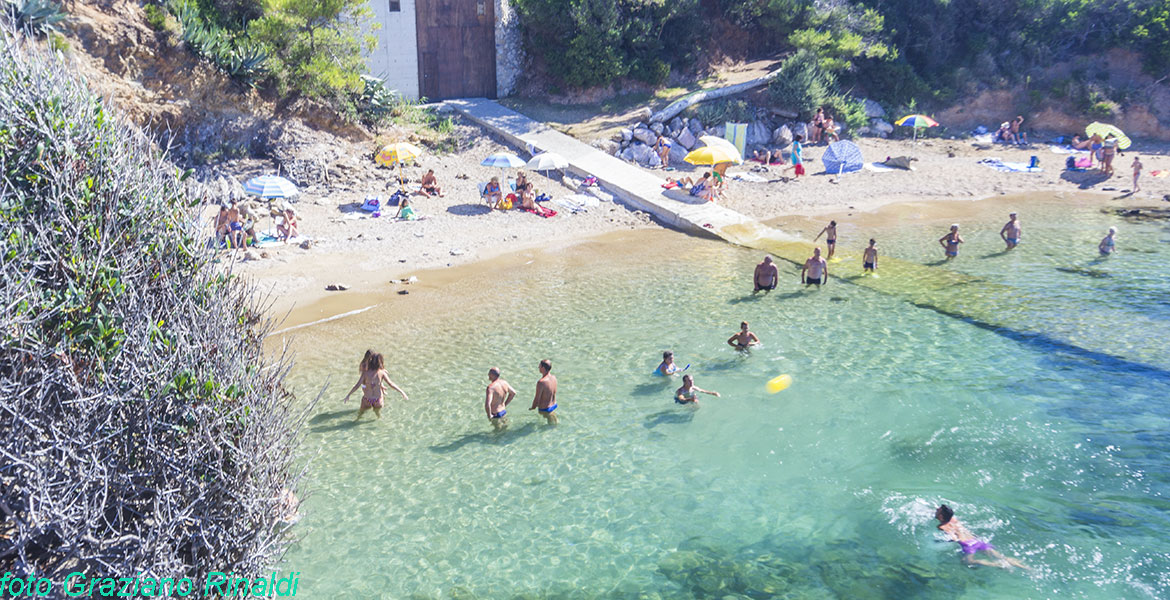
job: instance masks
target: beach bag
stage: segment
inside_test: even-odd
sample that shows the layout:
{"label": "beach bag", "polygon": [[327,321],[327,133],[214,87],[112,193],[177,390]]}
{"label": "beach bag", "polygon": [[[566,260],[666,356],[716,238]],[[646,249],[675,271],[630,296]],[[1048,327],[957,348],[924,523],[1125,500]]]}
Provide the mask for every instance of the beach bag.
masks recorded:
{"label": "beach bag", "polygon": [[381,203],[380,197],[376,196],[367,196],[361,207],[362,211],[373,212],[379,211]]}
{"label": "beach bag", "polygon": [[1040,162],[1037,156],[1034,155],[1030,157],[1030,161],[1028,167],[1030,169],[1034,168],[1038,168]]}
{"label": "beach bag", "polygon": [[398,190],[390,197],[387,203],[388,206],[398,206],[401,202],[402,199],[408,198],[408,194],[402,190]]}
{"label": "beach bag", "polygon": [[546,202],[551,201],[551,197],[544,193],[540,193],[542,194],[537,195],[535,199],[536,202]]}
{"label": "beach bag", "polygon": [[1065,165],[1066,170],[1072,170],[1077,168],[1076,161],[1076,156],[1071,155],[1066,158]]}

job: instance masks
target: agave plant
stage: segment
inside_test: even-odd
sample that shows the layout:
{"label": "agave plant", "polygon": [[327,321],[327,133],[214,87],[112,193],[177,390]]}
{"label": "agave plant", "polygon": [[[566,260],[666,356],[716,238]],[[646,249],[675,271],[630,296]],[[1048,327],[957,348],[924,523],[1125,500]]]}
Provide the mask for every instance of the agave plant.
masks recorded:
{"label": "agave plant", "polygon": [[58,31],[57,25],[65,21],[68,17],[61,7],[52,0],[4,0],[10,18],[17,28],[25,30],[38,35],[42,35]]}
{"label": "agave plant", "polygon": [[268,56],[257,44],[241,44],[231,51],[225,64],[221,65],[229,76],[251,87],[256,87],[257,80],[267,72],[266,64]]}

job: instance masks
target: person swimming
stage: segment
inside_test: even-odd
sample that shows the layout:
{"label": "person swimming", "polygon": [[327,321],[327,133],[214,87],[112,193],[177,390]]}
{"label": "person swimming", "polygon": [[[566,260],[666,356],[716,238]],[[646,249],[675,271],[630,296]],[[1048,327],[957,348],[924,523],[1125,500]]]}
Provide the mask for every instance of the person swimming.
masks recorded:
{"label": "person swimming", "polygon": [[674,356],[672,351],[663,351],[663,361],[655,368],[655,373],[660,375],[667,376],[680,372],[680,370],[674,362]]}
{"label": "person swimming", "polygon": [[1110,227],[1106,236],[1101,241],[1099,244],[1099,251],[1102,256],[1108,256],[1112,254],[1116,251],[1115,244],[1115,236],[1117,232],[1117,227]]}
{"label": "person swimming", "polygon": [[745,321],[740,324],[740,330],[731,336],[727,341],[728,344],[740,350],[746,350],[751,346],[757,345],[761,342],[754,333],[750,331],[748,323]]}
{"label": "person swimming", "polygon": [[683,387],[677,388],[674,399],[677,404],[692,405],[699,405],[697,396],[700,392],[717,397],[721,396],[718,392],[705,390],[695,386],[691,375],[683,375]]}
{"label": "person swimming", "polygon": [[[960,546],[964,564],[971,565],[980,565],[1008,569],[1013,566],[1027,569],[1031,568],[1014,558],[1008,557],[998,551],[989,543],[977,538],[955,517],[952,509],[943,503],[936,510],[935,517],[939,522],[938,529],[948,535],[949,541],[957,542]],[[996,560],[993,562],[974,557],[980,551]]]}

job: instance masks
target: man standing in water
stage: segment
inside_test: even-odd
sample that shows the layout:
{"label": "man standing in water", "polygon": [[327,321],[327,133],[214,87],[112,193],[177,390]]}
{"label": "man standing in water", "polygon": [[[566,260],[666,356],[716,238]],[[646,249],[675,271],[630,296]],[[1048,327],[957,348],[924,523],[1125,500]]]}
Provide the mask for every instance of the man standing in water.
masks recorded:
{"label": "man standing in water", "polygon": [[957,257],[959,245],[965,242],[959,234],[959,224],[952,224],[948,233],[939,239],[939,243],[944,249],[947,260]]}
{"label": "man standing in water", "polygon": [[536,384],[536,391],[532,405],[529,410],[536,409],[546,420],[549,425],[557,425],[558,420],[554,412],[557,408],[556,396],[557,388],[557,378],[551,374],[551,360],[545,359],[539,363],[538,368],[542,376]]}
{"label": "man standing in water", "polygon": [[[975,537],[954,516],[953,510],[945,504],[937,508],[935,516],[939,522],[938,529],[947,534],[949,540],[959,543],[963,556],[963,563],[969,565],[980,565],[1008,569],[1012,567],[1031,569],[1019,560],[1003,555],[990,544]],[[977,552],[984,552],[995,560],[995,562],[974,558]]]}
{"label": "man standing in water", "polygon": [[516,391],[504,380],[500,378],[500,368],[492,367],[489,371],[488,376],[490,382],[486,389],[485,404],[485,410],[489,419],[495,430],[500,431],[507,427],[506,414],[506,408],[516,395]]}
{"label": "man standing in water", "polygon": [[1017,213],[1014,212],[1009,215],[1009,222],[1004,225],[1000,232],[1001,238],[1006,242],[1006,250],[1010,250],[1016,247],[1020,241],[1022,230],[1017,217]]}
{"label": "man standing in water", "polygon": [[808,285],[815,284],[819,286],[827,282],[828,277],[826,260],[822,257],[820,247],[815,247],[813,256],[806,260],[802,269],[801,275],[802,283]]}
{"label": "man standing in water", "polygon": [[778,269],[770,255],[764,257],[763,261],[756,266],[754,274],[754,289],[753,294],[762,290],[766,292],[774,290],[778,282]]}
{"label": "man standing in water", "polygon": [[759,338],[749,330],[749,325],[745,320],[741,325],[740,331],[734,334],[727,341],[728,344],[740,350],[746,350],[751,346],[760,344]]}
{"label": "man standing in water", "polygon": [[878,254],[876,247],[876,240],[871,238],[868,246],[863,253],[863,273],[872,273],[876,271]]}
{"label": "man standing in water", "polygon": [[827,258],[832,259],[834,255],[837,238],[837,233],[836,229],[837,225],[835,220],[831,220],[828,226],[824,227],[820,233],[813,239],[815,243],[822,235],[826,235],[826,241],[828,252]]}

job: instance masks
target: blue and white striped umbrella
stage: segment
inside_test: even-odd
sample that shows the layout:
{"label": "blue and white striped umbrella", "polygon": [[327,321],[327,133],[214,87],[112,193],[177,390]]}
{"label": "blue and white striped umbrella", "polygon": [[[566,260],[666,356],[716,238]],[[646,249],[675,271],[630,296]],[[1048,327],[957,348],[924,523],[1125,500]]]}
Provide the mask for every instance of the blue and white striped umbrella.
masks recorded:
{"label": "blue and white striped umbrella", "polygon": [[825,166],[826,173],[834,174],[857,171],[862,169],[864,162],[860,148],[850,141],[839,141],[831,143],[822,155],[821,159]]}
{"label": "blue and white striped umbrella", "polygon": [[245,194],[259,196],[263,198],[286,198],[297,195],[299,191],[294,183],[282,177],[274,175],[263,175],[251,179],[245,184],[244,188]]}
{"label": "blue and white striped umbrella", "polygon": [[503,152],[499,152],[491,155],[484,159],[480,164],[483,166],[502,168],[517,168],[525,166],[526,162],[513,153]]}

